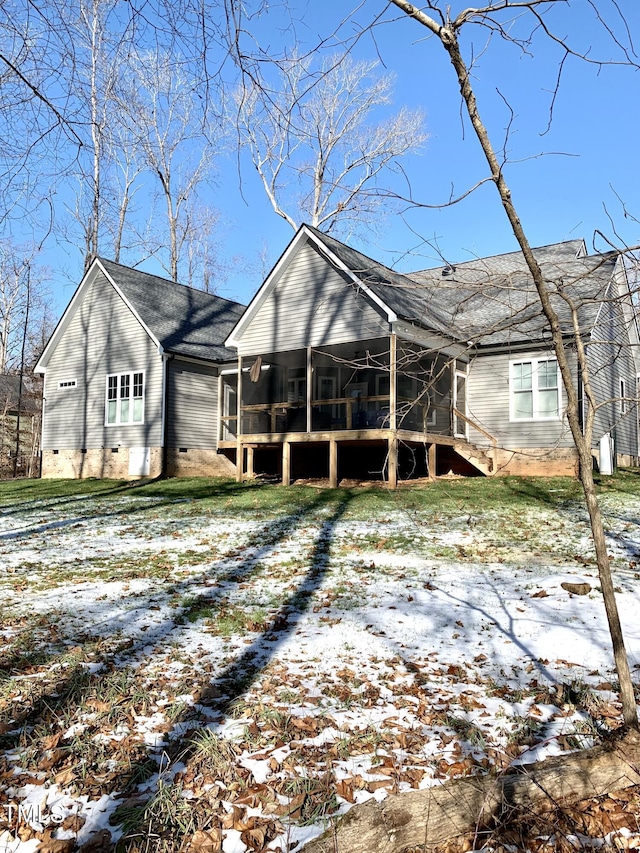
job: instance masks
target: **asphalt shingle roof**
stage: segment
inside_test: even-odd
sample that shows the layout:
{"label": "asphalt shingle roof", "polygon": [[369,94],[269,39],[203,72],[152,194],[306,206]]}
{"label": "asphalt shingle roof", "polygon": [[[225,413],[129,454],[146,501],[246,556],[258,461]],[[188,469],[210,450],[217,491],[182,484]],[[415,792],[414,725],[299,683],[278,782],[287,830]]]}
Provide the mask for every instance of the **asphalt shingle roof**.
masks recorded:
{"label": "asphalt shingle roof", "polygon": [[423,288],[418,286],[408,275],[396,272],[311,226],[306,226],[352,273],[402,319],[414,319],[417,315],[421,317],[421,324],[427,328],[451,336],[450,319],[437,303],[429,300],[428,311],[422,306]]}
{"label": "asphalt shingle roof", "polygon": [[244,312],[244,305],[147,273],[120,265],[100,257],[100,262],[135,310],[166,351],[202,359],[219,362],[236,359],[236,352],[224,346],[224,342]]}
{"label": "asphalt shingle roof", "polygon": [[[519,251],[444,267],[402,274],[394,272],[314,228],[309,229],[362,281],[401,318],[427,329],[442,332],[455,339],[486,345],[538,341],[551,336],[531,276]],[[615,253],[584,256],[582,240],[573,240],[533,250],[548,284],[553,305],[558,313],[563,331],[572,332],[570,302],[576,306],[580,329],[592,329],[600,305],[611,280],[617,257]]]}

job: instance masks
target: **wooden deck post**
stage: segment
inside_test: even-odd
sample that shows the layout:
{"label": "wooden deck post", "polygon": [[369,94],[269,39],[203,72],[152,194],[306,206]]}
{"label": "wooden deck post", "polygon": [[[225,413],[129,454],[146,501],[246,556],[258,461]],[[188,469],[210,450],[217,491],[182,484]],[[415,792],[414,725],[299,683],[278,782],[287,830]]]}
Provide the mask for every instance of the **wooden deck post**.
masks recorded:
{"label": "wooden deck post", "polygon": [[329,472],[330,488],[334,489],[338,487],[338,444],[336,440],[330,440],[329,445]]}
{"label": "wooden deck post", "polygon": [[240,483],[243,481],[244,457],[244,452],[241,438],[242,430],[242,413],[241,409],[242,403],[242,358],[239,354],[238,359],[237,390],[237,403],[236,440],[236,481]]}
{"label": "wooden deck post", "polygon": [[429,445],[428,450],[428,472],[429,480],[435,481],[436,477],[436,456],[437,446],[434,442]]}
{"label": "wooden deck post", "polygon": [[390,335],[390,362],[389,385],[390,396],[389,403],[390,411],[389,424],[389,428],[393,430],[397,430],[397,383],[396,379],[397,371],[397,338],[395,333]]}
{"label": "wooden deck post", "polygon": [[254,476],[254,445],[247,445],[247,467],[246,474],[248,478],[252,479]]}
{"label": "wooden deck post", "polygon": [[311,346],[308,346],[306,353],[306,432],[309,433],[312,431],[312,401],[313,379],[312,350]]}
{"label": "wooden deck post", "polygon": [[388,438],[388,484],[390,489],[395,490],[397,486],[398,458],[398,437]]}
{"label": "wooden deck post", "polygon": [[284,440],[282,448],[282,485],[289,486],[291,482],[290,469],[291,443]]}

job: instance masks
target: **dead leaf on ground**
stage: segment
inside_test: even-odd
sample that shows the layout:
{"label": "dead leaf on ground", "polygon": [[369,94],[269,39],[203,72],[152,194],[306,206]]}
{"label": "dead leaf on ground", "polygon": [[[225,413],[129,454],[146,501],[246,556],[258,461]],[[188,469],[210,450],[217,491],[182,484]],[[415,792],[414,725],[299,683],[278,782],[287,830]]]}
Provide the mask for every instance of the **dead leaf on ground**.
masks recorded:
{"label": "dead leaf on ground", "polygon": [[79,853],[107,853],[111,848],[111,835],[110,831],[106,829],[102,829],[91,836],[79,849]]}
{"label": "dead leaf on ground", "polygon": [[222,834],[220,828],[216,828],[208,831],[198,830],[192,838],[188,848],[188,853],[219,853],[222,849]]}

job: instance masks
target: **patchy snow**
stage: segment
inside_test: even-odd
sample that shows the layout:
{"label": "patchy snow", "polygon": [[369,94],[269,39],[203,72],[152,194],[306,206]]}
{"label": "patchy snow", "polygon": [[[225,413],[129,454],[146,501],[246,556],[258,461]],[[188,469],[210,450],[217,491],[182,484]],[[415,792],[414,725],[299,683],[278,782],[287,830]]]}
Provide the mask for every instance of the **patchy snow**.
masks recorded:
{"label": "patchy snow", "polygon": [[[280,514],[263,509],[240,515],[229,502],[174,501],[136,496],[33,501],[0,511],[0,532],[5,570],[2,577],[3,734],[2,800],[7,804],[45,803],[47,814],[77,815],[78,819],[50,823],[53,839],[75,838],[78,846],[107,830],[113,843],[123,832],[116,811],[127,794],[134,808],[144,809],[151,794],[178,793],[192,804],[208,797],[219,804],[223,851],[288,850],[319,834],[327,817],[366,799],[436,784],[452,776],[534,760],[594,743],[602,732],[620,722],[607,626],[584,513],[579,505],[462,512],[394,508],[391,496],[363,516],[334,497]],[[619,606],[632,668],[640,669],[640,591],[636,563],[640,554],[640,498],[609,495],[603,498]],[[25,831],[23,816],[6,813],[0,850],[30,853],[40,844],[47,821]],[[561,583],[587,582],[593,589],[585,596],[569,594]]]}

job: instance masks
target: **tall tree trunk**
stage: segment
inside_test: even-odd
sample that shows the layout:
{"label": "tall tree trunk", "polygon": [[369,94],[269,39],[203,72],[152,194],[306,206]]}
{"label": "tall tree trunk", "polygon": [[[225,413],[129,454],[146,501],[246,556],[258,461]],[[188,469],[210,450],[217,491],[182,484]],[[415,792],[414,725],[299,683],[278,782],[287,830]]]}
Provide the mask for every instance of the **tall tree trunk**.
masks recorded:
{"label": "tall tree trunk", "polygon": [[[624,721],[629,726],[638,727],[638,716],[633,687],[612,580],[605,533],[595,488],[590,440],[583,434],[579,413],[579,401],[569,362],[567,349],[558,317],[550,298],[550,292],[527,238],[484,123],[480,116],[468,69],[461,54],[456,30],[452,25],[442,26],[413,6],[403,0],[391,0],[395,5],[437,35],[447,53],[457,76],[462,97],[472,125],[486,159],[504,210],[536,287],[542,310],[550,326],[554,348],[567,397],[566,413],[579,461],[579,476],[583,490],[589,516],[602,592],[619,682]],[[576,345],[578,367],[587,397],[593,399],[584,351]]]}

